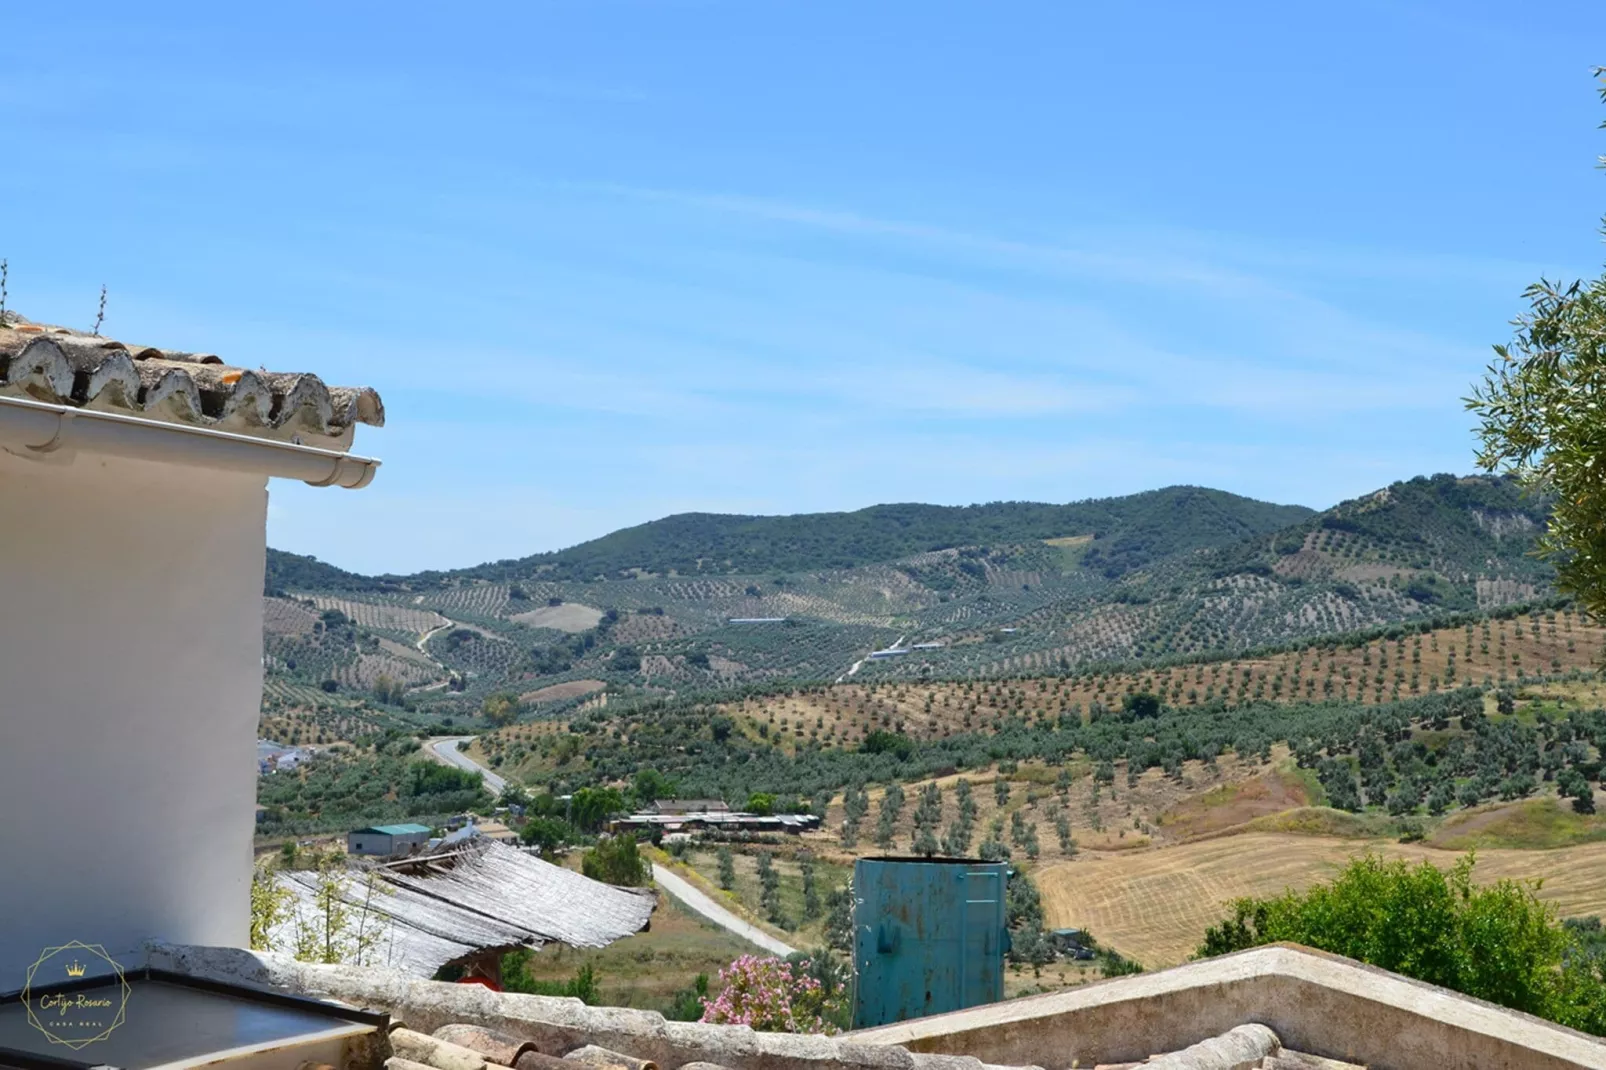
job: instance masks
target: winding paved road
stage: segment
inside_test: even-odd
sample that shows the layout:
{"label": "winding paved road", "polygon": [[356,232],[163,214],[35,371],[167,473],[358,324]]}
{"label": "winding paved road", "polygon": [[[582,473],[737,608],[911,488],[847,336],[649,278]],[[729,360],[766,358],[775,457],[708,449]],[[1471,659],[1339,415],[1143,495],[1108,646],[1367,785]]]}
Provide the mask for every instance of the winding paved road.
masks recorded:
{"label": "winding paved road", "polygon": [[768,933],[745,921],[720,905],[692,884],[663,866],[655,865],[652,873],[657,884],[689,908],[719,926],[771,953],[783,957],[793,954],[797,950]]}
{"label": "winding paved road", "polygon": [[430,739],[426,744],[427,749],[439,760],[445,763],[467,771],[481,773],[486,787],[494,795],[499,797],[506,788],[505,779],[475,762],[457,749],[459,743],[463,743],[475,738],[469,735]]}

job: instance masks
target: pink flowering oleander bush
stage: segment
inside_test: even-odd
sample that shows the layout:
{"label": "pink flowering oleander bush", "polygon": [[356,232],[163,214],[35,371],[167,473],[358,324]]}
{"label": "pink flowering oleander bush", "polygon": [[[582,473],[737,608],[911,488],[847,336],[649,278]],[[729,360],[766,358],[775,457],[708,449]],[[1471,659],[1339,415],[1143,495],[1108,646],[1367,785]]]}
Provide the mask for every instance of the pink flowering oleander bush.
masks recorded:
{"label": "pink flowering oleander bush", "polygon": [[702,1023],[741,1024],[763,1032],[827,1033],[836,1031],[827,1017],[834,1017],[842,1008],[836,1005],[844,996],[828,997],[820,982],[808,974],[808,963],[801,963],[796,967],[778,958],[747,955],[735,960],[719,974],[720,992],[715,998],[703,1000]]}

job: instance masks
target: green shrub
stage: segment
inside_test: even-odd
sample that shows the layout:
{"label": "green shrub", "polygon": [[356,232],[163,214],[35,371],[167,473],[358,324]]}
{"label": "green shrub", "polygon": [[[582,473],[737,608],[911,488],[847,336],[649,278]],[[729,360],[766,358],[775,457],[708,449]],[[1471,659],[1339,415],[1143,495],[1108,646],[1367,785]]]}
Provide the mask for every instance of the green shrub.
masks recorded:
{"label": "green shrub", "polygon": [[671,998],[670,1007],[664,1011],[664,1016],[671,1021],[699,1021],[704,1012],[704,1001],[708,998],[709,976],[705,973],[700,973],[694,979],[690,987],[676,991]]}
{"label": "green shrub", "polygon": [[573,997],[580,999],[587,1005],[597,1005],[600,1001],[598,982],[593,966],[589,963],[580,967],[574,978],[568,981],[549,981],[533,979],[528,968],[535,951],[524,949],[506,954],[501,958],[501,983],[505,991],[540,995]]}
{"label": "green shrub", "polygon": [[535,847],[544,855],[550,854],[567,845],[574,843],[578,837],[576,832],[569,823],[559,818],[543,817],[533,817],[527,820],[520,832],[520,839],[524,844]]}
{"label": "green shrub", "polygon": [[588,849],[582,857],[582,872],[584,876],[617,886],[640,887],[647,883],[650,875],[646,859],[639,852],[637,840],[631,835],[625,834],[605,838],[595,847]]}
{"label": "green shrub", "polygon": [[1274,942],[1289,941],[1328,951],[1599,1035],[1606,1035],[1606,984],[1594,958],[1577,952],[1579,941],[1536,896],[1534,885],[1505,880],[1481,888],[1472,884],[1473,856],[1469,853],[1446,872],[1426,862],[1416,865],[1369,856],[1355,860],[1329,885],[1267,899],[1241,899],[1235,903],[1233,917],[1208,930],[1197,955],[1207,957]]}

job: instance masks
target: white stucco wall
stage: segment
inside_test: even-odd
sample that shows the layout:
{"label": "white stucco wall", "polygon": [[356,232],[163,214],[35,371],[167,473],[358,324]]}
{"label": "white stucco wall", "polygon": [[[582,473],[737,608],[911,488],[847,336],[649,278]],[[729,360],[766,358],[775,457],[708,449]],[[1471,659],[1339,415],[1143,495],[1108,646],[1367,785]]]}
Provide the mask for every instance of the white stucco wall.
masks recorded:
{"label": "white stucco wall", "polygon": [[23,972],[45,946],[76,940],[103,945],[125,965],[141,965],[140,949],[147,938],[241,946],[247,941],[255,780],[254,743],[261,688],[261,606],[266,504],[265,477],[83,453],[67,464],[30,462],[0,451],[0,991],[21,986]]}

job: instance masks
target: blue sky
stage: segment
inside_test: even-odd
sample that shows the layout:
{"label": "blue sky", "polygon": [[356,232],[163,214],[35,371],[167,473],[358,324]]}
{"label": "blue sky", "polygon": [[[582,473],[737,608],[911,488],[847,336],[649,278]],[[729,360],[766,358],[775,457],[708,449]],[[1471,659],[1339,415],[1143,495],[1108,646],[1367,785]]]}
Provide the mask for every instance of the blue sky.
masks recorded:
{"label": "blue sky", "polygon": [[1190,482],[1317,508],[1416,473],[1471,470],[1471,428],[1460,402],[1536,276],[1598,274],[1606,183],[1592,165],[1606,145],[1588,68],[1606,61],[1606,4],[1564,0],[1529,18],[1511,3],[917,3],[590,0],[506,5],[13,5],[4,22],[0,254],[11,262],[10,306],[33,318],[88,326],[102,282],[111,288],[106,334],[379,388],[391,426],[359,435],[359,449],[387,462],[375,484],[356,493],[274,483],[269,543],[366,571],[448,567],[551,549],[677,511],[800,512],[900,501],[1072,500]]}

